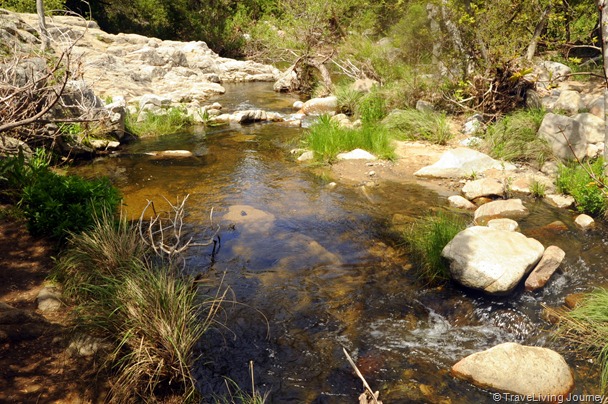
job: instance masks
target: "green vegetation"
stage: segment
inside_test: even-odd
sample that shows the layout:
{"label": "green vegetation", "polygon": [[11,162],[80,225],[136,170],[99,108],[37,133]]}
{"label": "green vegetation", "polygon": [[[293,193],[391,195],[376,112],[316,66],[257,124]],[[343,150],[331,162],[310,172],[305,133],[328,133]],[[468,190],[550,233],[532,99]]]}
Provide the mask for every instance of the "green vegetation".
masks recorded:
{"label": "green vegetation", "polygon": [[531,195],[535,198],[544,198],[546,194],[546,185],[536,180],[533,180],[531,184],[530,189]]}
{"label": "green vegetation", "polygon": [[112,402],[150,401],[158,398],[179,397],[180,402],[189,402],[198,396],[190,370],[196,359],[193,348],[211,325],[223,299],[221,295],[204,298],[199,296],[193,279],[181,273],[181,269],[171,265],[170,261],[154,258],[138,231],[123,218],[117,222],[112,215],[103,214],[96,218],[93,228],[84,233],[71,235],[67,249],[58,260],[55,272],[56,279],[64,284],[66,292],[77,304],[78,319],[76,323],[80,328],[114,342],[110,366],[112,375]]}
{"label": "green vegetation", "polygon": [[[162,135],[174,134],[193,124],[193,118],[187,115],[186,112],[179,108],[170,108],[166,113],[162,114],[140,112],[140,114],[136,115],[127,114],[125,125],[127,132],[131,133],[140,137]],[[139,119],[140,115],[143,119]]]}
{"label": "green vegetation", "polygon": [[485,135],[485,141],[488,153],[493,157],[500,160],[535,162],[540,168],[551,155],[551,150],[546,141],[538,138],[537,133],[546,111],[542,110],[533,110],[521,110],[513,113],[496,122],[487,128]]}
{"label": "green vegetation", "polygon": [[607,196],[604,190],[604,186],[606,179],[603,172],[603,159],[598,159],[591,164],[583,163],[584,164],[571,163],[568,165],[562,165],[559,167],[558,174],[556,181],[557,190],[562,193],[571,195],[575,200],[577,209],[582,212],[595,216],[600,216],[606,212],[607,202]]}
{"label": "green vegetation", "polygon": [[416,265],[419,276],[423,281],[434,284],[446,281],[450,279],[450,274],[441,255],[443,249],[458,233],[466,228],[467,224],[463,218],[454,214],[443,212],[429,215],[416,221],[404,234],[404,238],[409,248]]}
{"label": "green vegetation", "polygon": [[35,235],[46,235],[60,240],[65,238],[68,232],[80,232],[90,227],[93,223],[94,217],[105,211],[115,212],[120,202],[120,195],[107,179],[86,180],[77,176],[61,176],[49,171],[38,177],[36,181],[24,188],[20,205],[28,222],[28,230]]}
{"label": "green vegetation", "polygon": [[[31,13],[36,13],[36,0],[4,0],[0,3],[0,7],[10,10],[18,12]],[[66,0],[44,0],[45,11],[47,12],[57,10],[64,10],[65,8]]]}
{"label": "green vegetation", "polygon": [[77,176],[61,176],[52,171],[49,166],[50,158],[44,151],[38,150],[31,158],[26,159],[23,152],[0,161],[0,194],[19,207],[27,221],[28,230],[34,235],[51,237],[60,241],[65,240],[69,232],[80,232],[92,226],[96,216],[106,212],[115,212],[120,202],[120,195],[117,189],[106,179],[87,180]]}
{"label": "green vegetation", "polygon": [[314,151],[316,159],[327,162],[332,161],[341,152],[348,151],[359,148],[363,149],[381,158],[387,158],[389,159],[393,157],[393,150],[391,146],[388,132],[383,126],[370,124],[364,125],[360,128],[345,128],[341,127],[328,116],[322,116],[317,123],[311,126],[309,133],[304,142],[308,148]]}
{"label": "green vegetation", "polygon": [[569,343],[571,349],[586,357],[594,355],[601,370],[601,387],[603,391],[608,391],[608,289],[599,289],[585,295],[572,311],[558,311],[552,310],[551,314],[556,316],[559,321],[556,335]]}
{"label": "green vegetation", "polygon": [[424,140],[443,145],[451,138],[451,134],[448,120],[445,114],[429,111],[424,112],[413,109],[399,111],[395,111],[387,116],[383,122],[389,130],[397,132],[399,138],[411,140]]}

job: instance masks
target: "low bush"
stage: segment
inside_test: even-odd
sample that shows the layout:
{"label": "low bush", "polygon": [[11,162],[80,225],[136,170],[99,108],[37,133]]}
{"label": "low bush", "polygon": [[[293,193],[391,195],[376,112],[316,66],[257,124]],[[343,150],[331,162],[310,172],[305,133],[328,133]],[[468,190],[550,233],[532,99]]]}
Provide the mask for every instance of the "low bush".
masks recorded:
{"label": "low bush", "polygon": [[48,172],[51,156],[43,149],[37,149],[31,157],[27,158],[21,148],[16,155],[7,156],[3,159],[0,159],[0,195],[3,199],[7,199],[9,202],[16,203],[21,197],[22,192],[25,187],[34,183],[41,174]]}
{"label": "low bush", "polygon": [[179,402],[195,402],[198,396],[190,369],[197,358],[194,352],[195,346],[213,322],[224,295],[203,298],[198,295],[195,280],[182,274],[180,270],[154,258],[138,231],[122,217],[118,222],[108,214],[98,216],[89,232],[71,234],[66,251],[59,257],[55,271],[55,278],[64,284],[66,295],[76,301],[77,324],[80,328],[113,342],[115,347],[108,363],[114,376],[111,380],[111,401],[120,403],[135,402],[158,402],[169,397],[178,398]]}
{"label": "low bush", "polygon": [[559,310],[550,310],[550,314],[558,319],[558,326],[556,330],[556,336],[568,342],[572,350],[586,357],[593,356],[597,359],[597,363],[601,370],[601,387],[603,391],[608,390],[608,289],[599,289],[585,295],[573,310],[569,311]]}
{"label": "low bush", "polygon": [[575,200],[577,209],[581,212],[589,214],[593,216],[600,216],[606,212],[607,196],[604,190],[604,186],[606,179],[603,172],[603,159],[597,159],[594,163],[582,165],[577,163],[571,163],[568,165],[561,165],[558,170],[558,175],[556,181],[557,190],[562,193],[571,195]]}
{"label": "low bush", "polygon": [[77,176],[60,176],[48,170],[39,174],[36,180],[24,188],[19,206],[23,211],[27,221],[28,230],[35,235],[43,235],[62,240],[66,239],[68,232],[79,232],[89,228],[94,224],[94,218],[106,211],[114,213],[120,202],[120,195],[117,189],[106,179],[87,180]]}
{"label": "low bush", "polygon": [[316,159],[327,162],[334,160],[337,154],[358,148],[363,149],[381,158],[393,159],[394,151],[391,145],[388,131],[383,127],[379,125],[364,125],[360,128],[353,129],[341,127],[327,116],[322,116],[310,129],[304,143],[310,150],[314,151]]}
{"label": "low bush", "polygon": [[537,109],[538,110],[521,110],[507,116],[488,127],[484,136],[486,145],[487,151],[491,156],[499,160],[514,161],[536,162],[539,168],[543,165],[546,160],[551,156],[551,151],[550,147],[546,141],[538,137],[537,133],[546,111]]}
{"label": "low bush", "polygon": [[450,273],[441,255],[443,249],[458,233],[466,228],[467,224],[465,220],[458,215],[443,212],[439,212],[422,218],[413,223],[409,229],[405,231],[404,236],[405,241],[409,248],[415,263],[420,279],[430,284],[434,284],[446,281],[450,279]]}
{"label": "low bush", "polygon": [[[194,121],[192,117],[188,116],[186,112],[179,108],[169,108],[166,113],[158,114],[147,112],[141,112],[137,115],[127,114],[125,122],[126,131],[140,137],[174,134],[183,130],[189,126],[193,125]],[[140,116],[144,118],[139,119]]]}
{"label": "low bush", "polygon": [[424,140],[443,145],[447,143],[451,137],[451,133],[448,120],[445,114],[429,111],[424,112],[413,109],[395,111],[388,115],[382,122],[389,130],[397,132],[397,137],[402,139],[415,140]]}

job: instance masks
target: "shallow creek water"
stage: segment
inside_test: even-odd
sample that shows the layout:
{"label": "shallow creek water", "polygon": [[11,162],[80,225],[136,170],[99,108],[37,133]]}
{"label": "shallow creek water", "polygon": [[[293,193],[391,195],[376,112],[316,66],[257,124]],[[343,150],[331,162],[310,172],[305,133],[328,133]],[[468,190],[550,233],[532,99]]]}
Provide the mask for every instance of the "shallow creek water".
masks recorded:
{"label": "shallow creek water", "polygon": [[[422,216],[435,207],[446,205],[446,197],[417,184],[388,183],[362,191],[360,187],[345,184],[329,187],[330,177],[319,170],[302,167],[289,154],[303,130],[273,123],[200,129],[177,135],[142,140],[127,147],[120,156],[106,157],[74,170],[85,176],[107,175],[123,191],[127,213],[136,218],[150,198],[163,207],[162,196],[171,200],[188,195],[187,233],[197,241],[204,241],[212,207],[214,223],[221,224],[219,248],[213,256],[211,246],[189,250],[188,271],[205,274],[202,291],[212,293],[220,285],[230,288],[235,303],[227,303],[217,320],[222,324],[210,331],[201,346],[202,358],[194,371],[205,396],[226,394],[226,377],[247,390],[251,387],[248,364],[253,360],[256,389],[270,392],[269,403],[353,403],[363,388],[341,351],[343,346],[350,352],[363,374],[385,403],[493,403],[492,394],[450,377],[449,368],[462,357],[507,341],[552,347],[565,354],[577,377],[576,393],[596,392],[597,378],[584,362],[576,360],[551,339],[542,317],[542,305],[559,306],[567,294],[606,285],[608,273],[604,263],[608,250],[604,227],[585,235],[574,228],[571,213],[550,208],[542,202],[525,201],[532,214],[520,224],[523,233],[547,245],[557,245],[566,251],[566,262],[544,290],[531,294],[519,289],[509,297],[487,297],[450,284],[434,289],[417,283],[391,217],[397,214],[413,218]],[[227,94],[216,99],[228,110],[257,108],[289,114],[295,96],[275,94],[269,84],[227,85]],[[143,154],[149,151],[184,149],[194,152],[193,158],[162,160]],[[555,220],[562,220],[570,229],[560,233],[542,228]]]}

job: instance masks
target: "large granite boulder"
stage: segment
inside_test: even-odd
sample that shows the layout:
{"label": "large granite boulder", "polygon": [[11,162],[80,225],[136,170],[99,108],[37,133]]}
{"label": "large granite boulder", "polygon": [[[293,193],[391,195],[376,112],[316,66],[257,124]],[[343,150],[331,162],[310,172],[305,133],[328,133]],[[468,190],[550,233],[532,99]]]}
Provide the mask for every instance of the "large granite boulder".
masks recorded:
{"label": "large granite boulder", "polygon": [[467,148],[457,148],[445,152],[436,163],[422,168],[415,173],[416,176],[438,178],[456,178],[467,177],[473,174],[479,174],[491,169],[506,170],[514,169],[514,166],[508,163],[503,163],[498,161],[483,153]]}
{"label": "large granite boulder", "polygon": [[313,98],[305,102],[302,107],[301,112],[307,115],[312,115],[333,114],[337,111],[338,103],[337,97],[333,96],[328,96],[330,97]]}
{"label": "large granite boulder", "polygon": [[442,256],[449,261],[451,275],[454,280],[467,287],[482,291],[489,294],[506,294],[512,291],[524,276],[530,272],[543,255],[544,248],[541,243],[518,232],[494,229],[482,226],[474,226],[466,229],[457,234],[443,249]]}
{"label": "large granite boulder", "polygon": [[572,160],[575,156],[581,160],[585,157],[587,149],[587,140],[581,124],[579,121],[566,116],[549,113],[544,117],[538,132],[539,137],[546,140],[550,145],[554,155],[563,160]]}
{"label": "large granite boulder", "polygon": [[452,367],[451,372],[453,376],[470,382],[479,387],[489,390],[525,396],[534,397],[534,401],[548,402],[557,401],[557,396],[565,399],[574,387],[574,379],[569,366],[560,354],[547,348],[520,345],[516,343],[504,343],[487,350],[473,354],[461,360]]}

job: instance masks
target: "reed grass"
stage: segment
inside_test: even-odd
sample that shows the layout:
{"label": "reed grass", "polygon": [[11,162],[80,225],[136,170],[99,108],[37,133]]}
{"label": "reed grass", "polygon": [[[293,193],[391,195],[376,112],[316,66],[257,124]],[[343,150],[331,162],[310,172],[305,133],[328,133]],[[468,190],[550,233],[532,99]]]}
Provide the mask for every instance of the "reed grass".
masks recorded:
{"label": "reed grass", "polygon": [[445,114],[432,111],[420,111],[413,109],[395,111],[387,116],[383,121],[384,125],[390,130],[396,132],[396,138],[410,140],[424,140],[436,144],[445,145],[452,137],[447,117]]}
{"label": "reed grass", "polygon": [[415,222],[405,231],[404,236],[405,241],[409,248],[415,262],[415,266],[420,279],[430,284],[435,284],[444,282],[450,279],[450,273],[441,254],[443,249],[458,233],[466,228],[467,224],[463,218],[454,214],[443,212],[439,212],[419,219]]}
{"label": "reed grass", "polygon": [[350,151],[357,148],[363,149],[371,153],[380,158],[390,159],[394,158],[394,150],[390,142],[389,132],[383,127],[379,125],[366,125],[357,129],[352,129],[340,127],[337,123],[331,121],[329,116],[322,116],[310,129],[308,135],[304,141],[307,148],[315,152],[315,159],[326,162],[330,162],[334,160],[338,153]]}
{"label": "reed grass", "polygon": [[598,289],[585,295],[578,305],[572,311],[558,310],[551,310],[551,314],[559,319],[556,331],[556,336],[567,342],[570,348],[581,355],[595,357],[600,370],[600,384],[603,392],[608,391],[608,289]]}

